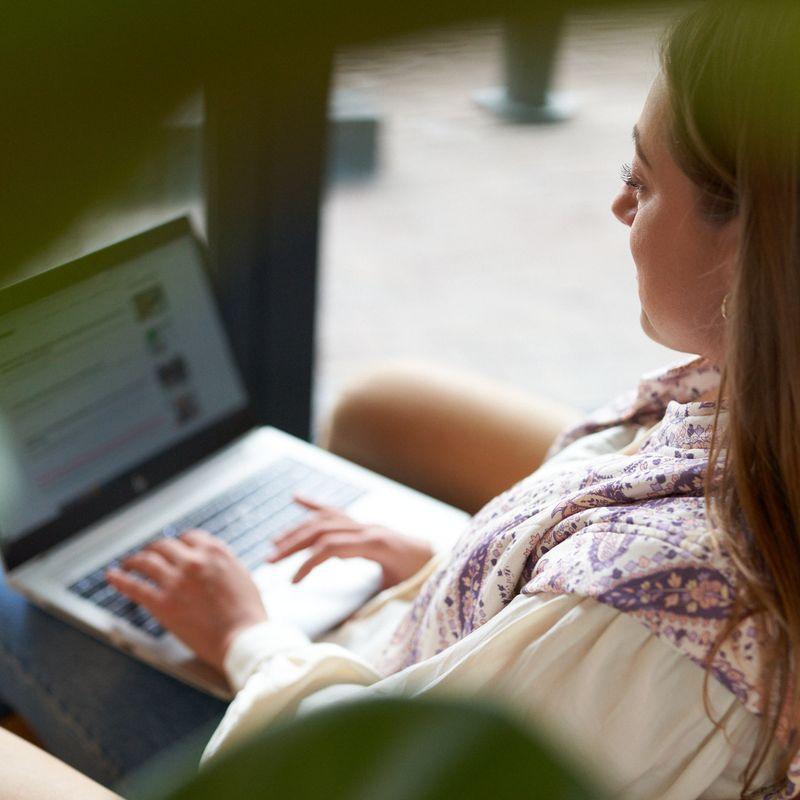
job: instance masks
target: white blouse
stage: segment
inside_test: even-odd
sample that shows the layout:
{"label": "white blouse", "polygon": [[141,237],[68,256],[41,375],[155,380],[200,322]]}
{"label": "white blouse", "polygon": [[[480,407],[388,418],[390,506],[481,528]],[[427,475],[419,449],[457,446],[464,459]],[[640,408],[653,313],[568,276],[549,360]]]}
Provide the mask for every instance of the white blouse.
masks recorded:
{"label": "white blouse", "polygon": [[[548,731],[570,756],[589,764],[614,797],[671,800],[728,800],[739,797],[742,775],[761,723],[728,689],[713,679],[708,684],[712,711],[725,730],[718,728],[706,713],[703,700],[705,671],[634,619],[608,605],[576,595],[519,596],[493,618],[444,651],[381,680],[374,666],[379,652],[420,587],[435,568],[439,555],[408,581],[382,593],[323,641],[311,642],[297,629],[275,622],[264,622],[238,635],[225,660],[226,673],[237,694],[203,754],[206,761],[282,715],[301,713],[338,700],[391,694],[411,697],[422,694],[484,697],[495,701],[524,723]],[[552,458],[560,461],[584,458],[626,447],[643,432],[637,426],[623,425],[581,438]],[[778,748],[771,752],[756,780],[759,786],[777,779]]]}

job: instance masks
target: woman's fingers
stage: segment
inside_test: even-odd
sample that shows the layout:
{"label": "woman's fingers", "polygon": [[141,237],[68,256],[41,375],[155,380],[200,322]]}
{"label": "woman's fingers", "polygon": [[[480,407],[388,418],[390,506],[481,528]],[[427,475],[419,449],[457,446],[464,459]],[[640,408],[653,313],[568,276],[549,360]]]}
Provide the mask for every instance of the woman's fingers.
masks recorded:
{"label": "woman's fingers", "polygon": [[276,544],[297,534],[308,525],[317,523],[322,519],[328,519],[345,516],[340,509],[330,506],[325,505],[298,494],[293,495],[294,502],[315,513],[305,518],[295,527],[286,531],[274,539]]}
{"label": "woman's fingers", "polygon": [[175,574],[175,567],[163,555],[148,548],[137,552],[127,558],[121,563],[121,567],[127,572],[134,571],[156,583],[157,585],[162,586],[170,580]]}
{"label": "woman's fingers", "polygon": [[[118,568],[110,568],[107,574],[108,582],[126,596],[149,609],[152,604],[163,599],[163,588],[175,579],[179,571],[186,563],[191,552],[187,545],[170,538],[163,538],[156,541],[125,559]],[[150,581],[145,581],[133,574],[134,572]]]}
{"label": "woman's fingers", "polygon": [[292,579],[292,583],[297,583],[302,580],[316,567],[332,557],[346,558],[359,557],[370,558],[373,548],[373,543],[361,536],[350,533],[328,535],[314,547],[309,557],[301,566]]}
{"label": "woman's fingers", "polygon": [[341,512],[341,509],[320,503],[302,494],[294,494],[293,498],[296,503],[310,510],[315,511]]}
{"label": "woman's fingers", "polygon": [[181,564],[187,559],[187,549],[185,544],[177,539],[165,537],[155,541],[145,547],[142,552],[152,551],[157,553],[169,562],[173,564]]}
{"label": "woman's fingers", "polygon": [[214,536],[208,532],[201,529],[189,529],[180,534],[178,541],[181,544],[190,548],[201,547],[206,547],[210,545],[222,544],[221,540]]}
{"label": "woman's fingers", "polygon": [[290,536],[284,538],[276,539],[274,543],[275,551],[269,556],[268,560],[273,563],[283,559],[294,553],[311,546],[322,537],[330,534],[357,533],[364,527],[344,517],[342,520],[322,521],[307,525],[300,528]]}
{"label": "woman's fingers", "polygon": [[[108,581],[121,593],[148,610],[167,629],[180,639],[204,661],[218,669],[222,668],[225,655],[236,634],[241,630],[263,621],[266,615],[258,588],[246,568],[223,542],[205,532],[195,530],[186,533],[173,543],[178,547],[145,548],[124,561],[120,569],[108,570]],[[160,550],[172,556],[175,552],[184,554],[179,563],[170,562]]]}
{"label": "woman's fingers", "polygon": [[123,595],[151,612],[156,610],[162,599],[162,591],[158,586],[148,583],[132,574],[118,568],[110,568],[107,572],[108,583],[115,588]]}
{"label": "woman's fingers", "polygon": [[315,513],[304,519],[295,527],[284,532],[274,539],[273,544],[279,547],[287,540],[299,535],[306,530],[308,526],[318,524],[321,520],[344,519],[349,519],[340,508],[323,504],[313,500],[303,495],[296,494],[292,497],[296,503]]}
{"label": "woman's fingers", "polygon": [[296,539],[305,535],[312,529],[324,523],[328,519],[319,515],[315,515],[305,520],[295,527],[286,531],[274,538],[273,544],[276,548],[281,549]]}
{"label": "woman's fingers", "polygon": [[126,558],[118,568],[110,568],[106,575],[108,583],[129,599],[154,613],[164,598],[164,587],[174,579],[177,571],[175,557],[174,541],[164,539],[156,542]]}

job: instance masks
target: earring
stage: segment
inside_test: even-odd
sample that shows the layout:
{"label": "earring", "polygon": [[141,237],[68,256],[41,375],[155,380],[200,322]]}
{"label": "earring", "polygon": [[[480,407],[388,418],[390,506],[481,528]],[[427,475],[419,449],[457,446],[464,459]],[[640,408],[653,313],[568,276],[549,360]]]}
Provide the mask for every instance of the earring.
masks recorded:
{"label": "earring", "polygon": [[728,294],[726,294],[723,299],[721,307],[721,314],[723,319],[727,319],[727,306]]}

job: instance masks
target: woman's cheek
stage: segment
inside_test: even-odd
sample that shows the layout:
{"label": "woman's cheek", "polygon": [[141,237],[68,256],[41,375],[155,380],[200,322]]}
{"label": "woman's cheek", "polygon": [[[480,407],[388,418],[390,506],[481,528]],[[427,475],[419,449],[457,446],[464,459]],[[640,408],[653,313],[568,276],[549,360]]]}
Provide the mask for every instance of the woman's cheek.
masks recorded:
{"label": "woman's cheek", "polygon": [[669,257],[670,245],[668,238],[664,209],[659,207],[659,198],[645,193],[639,200],[635,217],[630,230],[630,249],[638,274],[640,281],[653,269],[655,264],[662,262]]}
{"label": "woman's cheek", "polygon": [[639,277],[646,261],[646,237],[642,227],[639,214],[638,213],[630,229],[629,240],[629,244],[631,255],[637,270],[637,275]]}
{"label": "woman's cheek", "polygon": [[638,215],[630,233],[630,249],[636,269],[637,288],[640,301],[644,310],[651,313],[656,310],[652,306],[654,298],[652,296],[654,290],[653,282],[659,261],[663,261],[664,254],[660,252],[651,226],[648,226],[648,216],[646,210],[641,210]]}

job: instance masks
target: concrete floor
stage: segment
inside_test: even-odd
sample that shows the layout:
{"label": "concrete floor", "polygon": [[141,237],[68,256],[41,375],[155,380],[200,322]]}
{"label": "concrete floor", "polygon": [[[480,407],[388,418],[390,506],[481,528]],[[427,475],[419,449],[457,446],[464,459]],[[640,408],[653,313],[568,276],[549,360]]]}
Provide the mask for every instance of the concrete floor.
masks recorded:
{"label": "concrete floor", "polygon": [[640,329],[636,282],[625,229],[610,215],[609,204],[619,185],[619,164],[632,158],[631,131],[657,67],[657,38],[675,14],[675,5],[569,17],[559,55],[554,88],[574,93],[578,106],[573,120],[556,126],[517,126],[500,123],[473,103],[472,92],[500,80],[500,28],[490,22],[435,32],[340,55],[336,85],[359,91],[377,107],[382,118],[381,168],[373,181],[355,185],[335,185],[329,193],[324,210],[317,417],[326,412],[344,383],[384,358],[420,357],[476,371],[587,410],[635,384],[640,374],[682,356],[649,340]]}

